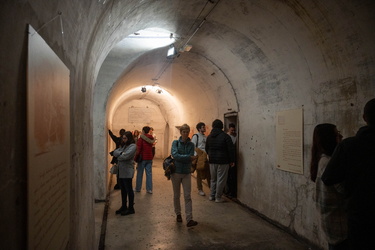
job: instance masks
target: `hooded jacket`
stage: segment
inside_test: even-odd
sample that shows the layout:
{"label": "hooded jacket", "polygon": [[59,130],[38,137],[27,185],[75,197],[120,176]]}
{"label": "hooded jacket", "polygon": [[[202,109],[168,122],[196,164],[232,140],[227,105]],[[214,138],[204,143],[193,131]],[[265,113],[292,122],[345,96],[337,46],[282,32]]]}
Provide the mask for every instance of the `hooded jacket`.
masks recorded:
{"label": "hooded jacket", "polygon": [[[153,160],[152,147],[152,143],[150,143],[143,139],[142,136],[138,139],[137,144],[137,150],[136,154],[134,158],[137,159],[139,154],[142,156],[142,160]],[[152,141],[154,138],[149,134],[145,134],[146,137]]]}
{"label": "hooded jacket", "polygon": [[235,151],[234,146],[232,140],[229,135],[225,133],[221,129],[217,128],[213,128],[206,141],[206,145],[205,149],[208,155],[209,159],[209,163],[214,164],[227,164],[235,162]]}

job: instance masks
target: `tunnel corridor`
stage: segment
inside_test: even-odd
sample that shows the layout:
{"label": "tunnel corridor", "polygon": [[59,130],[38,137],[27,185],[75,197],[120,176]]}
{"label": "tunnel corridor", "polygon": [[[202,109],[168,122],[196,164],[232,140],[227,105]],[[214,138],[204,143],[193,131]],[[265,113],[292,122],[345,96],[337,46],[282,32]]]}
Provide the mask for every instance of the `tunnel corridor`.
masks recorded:
{"label": "tunnel corridor", "polygon": [[[96,249],[94,207],[105,200],[110,189],[109,153],[114,147],[108,136],[108,128],[116,134],[122,128],[132,131],[147,125],[154,127],[158,137],[157,160],[168,156],[171,142],[179,136],[176,126],[186,123],[192,128],[200,121],[205,122],[210,130],[212,120],[235,121],[238,135],[238,202],[295,236],[321,249],[326,246],[314,197],[315,185],[310,179],[310,166],[313,128],[320,123],[335,123],[344,137],[353,136],[364,123],[362,113],[364,104],[375,96],[375,2],[371,0],[315,1],[293,0],[131,0],[127,1],[107,0],[86,1],[4,0],[0,5],[1,26],[0,83],[1,144],[0,157],[3,163],[1,181],[2,246],[7,249],[28,249],[33,226],[30,199],[35,198],[30,187],[31,182],[42,185],[49,180],[30,180],[32,171],[47,168],[53,174],[53,166],[64,165],[64,178],[56,178],[53,183],[66,179],[64,207],[64,226],[61,231],[51,215],[47,221],[39,220],[39,241],[48,244],[54,240],[63,242],[61,249]],[[30,119],[33,109],[30,96],[39,102],[40,107],[50,107],[52,115],[62,117],[58,106],[63,88],[69,90],[64,96],[67,107],[63,121],[52,127],[66,129],[65,137],[59,141],[64,148],[44,151],[45,161],[38,165],[29,160],[40,156],[34,154],[30,147],[36,140]],[[298,171],[279,169],[280,152],[278,136],[281,125],[289,121],[282,116],[290,111],[297,111],[299,120]],[[39,66],[30,41],[36,37],[64,67],[64,82],[52,69],[49,63]],[[53,214],[53,199],[45,199],[45,204],[37,210],[39,214]],[[42,96],[30,95],[33,80],[44,85]],[[41,232],[43,223],[57,231],[46,236]],[[42,123],[49,118],[36,108],[37,120]],[[65,163],[58,159],[61,154],[67,157]],[[48,130],[40,134],[49,140]],[[36,69],[37,74],[31,75],[32,69]]]}

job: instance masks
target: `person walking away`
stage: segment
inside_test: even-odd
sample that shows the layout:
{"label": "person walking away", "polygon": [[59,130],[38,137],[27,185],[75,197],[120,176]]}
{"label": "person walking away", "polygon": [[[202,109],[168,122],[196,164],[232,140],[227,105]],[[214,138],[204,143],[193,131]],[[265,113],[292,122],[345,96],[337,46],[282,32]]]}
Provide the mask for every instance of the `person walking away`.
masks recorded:
{"label": "person walking away", "polygon": [[223,191],[227,181],[228,171],[229,167],[234,167],[235,155],[234,146],[230,136],[223,131],[223,123],[220,119],[215,119],[212,124],[212,128],[211,132],[207,138],[206,145],[206,151],[208,155],[210,167],[211,181],[211,190],[209,200],[217,202],[217,203],[224,202],[222,198]]}
{"label": "person walking away", "polygon": [[329,250],[335,250],[346,249],[347,229],[347,224],[346,201],[343,186],[341,183],[333,186],[327,186],[322,182],[321,177],[338,143],[340,143],[342,138],[335,125],[326,123],[315,126],[311,154],[311,162],[310,166],[311,180],[316,183],[316,190],[314,199],[321,215],[321,223],[324,234],[328,243]]}
{"label": "person walking away", "polygon": [[211,182],[209,166],[207,163],[208,159],[207,158],[207,154],[205,150],[206,141],[206,137],[204,133],[206,132],[206,130],[205,123],[201,122],[199,122],[196,126],[198,133],[194,134],[192,137],[191,141],[194,143],[195,147],[195,155],[199,157],[197,159],[196,174],[196,178],[198,191],[198,195],[205,196],[205,194],[203,190],[202,180],[206,179],[207,181],[208,186],[210,187],[210,180]]}
{"label": "person walking away", "polygon": [[147,193],[151,194],[153,193],[152,174],[152,162],[153,158],[152,151],[152,144],[143,139],[145,137],[151,140],[155,139],[149,134],[150,130],[150,127],[146,126],[142,128],[142,134],[139,139],[137,143],[137,151],[134,159],[138,159],[140,156],[142,160],[139,163],[138,161],[137,170],[136,185],[135,190],[136,192],[140,192],[142,187],[143,175],[144,171],[146,171],[146,189]]}
{"label": "person walking away", "polygon": [[199,223],[193,220],[192,210],[191,187],[191,171],[192,161],[196,159],[196,156],[194,156],[194,150],[195,146],[190,140],[189,136],[190,128],[187,124],[183,124],[180,128],[180,133],[181,135],[179,139],[172,142],[171,154],[174,160],[174,163],[176,168],[175,172],[171,175],[171,179],[173,191],[173,198],[174,210],[177,217],[176,218],[177,222],[182,222],[181,209],[180,199],[181,189],[182,184],[183,189],[187,227],[195,226]]}
{"label": "person walking away", "polygon": [[337,147],[322,176],[322,181],[329,186],[344,182],[344,187],[348,197],[348,237],[349,249],[373,249],[375,244],[374,240],[375,230],[375,187],[374,183],[375,177],[375,97],[366,103],[363,113],[363,118],[367,125],[359,129],[355,136],[344,139]]}
{"label": "person walking away", "polygon": [[[118,161],[118,166],[119,170],[118,174],[121,191],[122,205],[116,212],[116,214],[121,214],[122,216],[136,213],[135,212],[134,207],[134,194],[132,186],[132,180],[134,176],[134,158],[136,151],[136,147],[132,133],[128,131],[123,135],[122,139],[124,143],[124,146],[114,151],[114,156],[116,156]],[[129,203],[126,202],[129,201]]]}
{"label": "person walking away", "polygon": [[[121,128],[123,129],[120,129],[119,134],[120,135],[119,137],[115,136],[111,130],[108,130],[108,132],[111,138],[112,139],[116,146],[115,150],[123,146],[122,143],[122,138],[125,132],[125,129]],[[114,151],[110,152],[110,154],[112,157],[111,163],[112,165],[117,164],[117,159],[113,154]],[[117,174],[116,179],[116,183],[114,187],[115,190],[120,189],[119,183],[119,179]]]}

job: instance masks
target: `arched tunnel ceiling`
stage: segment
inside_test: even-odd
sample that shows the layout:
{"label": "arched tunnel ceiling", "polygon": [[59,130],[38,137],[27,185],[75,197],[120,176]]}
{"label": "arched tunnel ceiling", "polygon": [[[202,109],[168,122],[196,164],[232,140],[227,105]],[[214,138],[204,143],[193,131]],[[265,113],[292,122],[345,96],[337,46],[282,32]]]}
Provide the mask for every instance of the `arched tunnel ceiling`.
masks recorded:
{"label": "arched tunnel ceiling", "polygon": [[[105,59],[99,73],[96,88],[100,88],[99,84],[108,84],[112,85],[107,105],[111,114],[118,104],[119,100],[126,100],[129,94],[128,90],[148,84],[152,85],[156,83],[168,91],[179,100],[190,99],[191,103],[199,103],[204,107],[219,107],[213,112],[218,114],[224,111],[238,111],[238,105],[232,84],[220,67],[208,56],[205,41],[214,30],[202,30],[208,21],[206,17],[214,11],[220,1],[209,1],[205,3],[194,1],[189,8],[179,9],[177,18],[170,20],[170,17],[157,12],[155,14],[152,28],[146,21],[144,29],[161,29],[166,30],[175,27],[180,27],[174,30],[168,30],[177,38],[175,43],[177,50],[187,44],[192,44],[191,52],[182,52],[179,57],[172,60],[166,58],[167,47],[147,51],[147,49],[142,51],[135,48],[136,44],[132,43],[128,37],[117,44]],[[176,5],[169,5],[163,10],[167,13],[176,11]],[[219,23],[210,25],[222,25]],[[218,46],[212,43],[213,47]],[[222,29],[218,27],[214,29]]]}
{"label": "arched tunnel ceiling", "polygon": [[[191,103],[190,106],[197,110],[210,109],[218,116],[219,110],[231,111],[238,109],[233,90],[224,74],[211,62],[205,58],[195,53],[187,52],[182,53],[179,57],[172,60],[165,58],[166,52],[165,47],[142,55],[132,66],[125,70],[116,82],[112,90],[108,101],[108,105],[112,111],[116,109],[121,103],[129,100],[146,98],[150,100],[154,100],[162,109],[171,110],[173,106],[184,106],[180,103]],[[147,85],[152,85],[165,91],[161,94],[157,94],[154,90],[150,91],[147,87],[147,93],[141,93],[141,87]],[[110,112],[110,116],[114,112]]]}
{"label": "arched tunnel ceiling", "polygon": [[[171,64],[158,80],[162,87],[167,89],[172,95],[180,97],[193,96],[196,89],[209,93],[213,89],[217,90],[224,86],[228,88],[234,97],[234,102],[222,107],[221,112],[227,109],[239,110],[241,106],[251,105],[260,107],[285,101],[287,107],[288,100],[292,100],[297,96],[305,95],[310,89],[301,87],[301,82],[312,87],[314,82],[326,82],[335,72],[340,79],[343,72],[333,70],[330,74],[326,73],[333,67],[340,69],[346,67],[347,61],[337,57],[337,53],[332,48],[342,49],[342,42],[347,40],[347,36],[356,32],[353,25],[348,23],[346,32],[332,32],[329,27],[338,26],[334,10],[338,8],[344,13],[353,7],[351,2],[323,4],[323,2],[268,1],[215,1],[183,1],[133,2],[133,7],[126,5],[126,13],[133,18],[131,23],[125,24],[129,17],[121,15],[122,9],[112,9],[112,14],[120,19],[125,17],[109,40],[118,43],[125,37],[141,29],[157,28],[169,31],[178,37],[176,44],[182,45],[188,41],[193,46],[190,52],[185,52]],[[110,106],[128,90],[146,84],[153,84],[152,80],[159,74],[166,62],[166,48],[149,51],[134,51],[131,46],[117,47],[113,46],[113,51],[109,53],[100,70],[95,88],[99,93],[106,96],[111,93],[105,103]],[[365,49],[370,46],[362,36],[353,42]],[[215,93],[206,100],[222,98],[226,94]],[[215,79],[211,74],[220,72],[220,80]],[[182,81],[165,80],[172,76]]]}
{"label": "arched tunnel ceiling", "polygon": [[[304,47],[309,46],[315,48],[307,51],[317,50],[308,40],[305,33],[300,31],[296,32],[301,26],[308,25],[307,21],[301,21],[297,11],[303,11],[303,7],[275,2],[253,1],[249,3],[242,1],[231,2],[215,0],[216,1],[194,1],[186,3],[182,6],[180,2],[166,3],[155,3],[158,7],[154,6],[152,17],[148,15],[150,10],[142,4],[134,7],[139,9],[139,21],[143,26],[135,26],[144,29],[162,29],[174,34],[177,38],[175,44],[178,49],[187,43],[192,45],[192,49],[174,60],[166,59],[167,47],[151,50],[136,50],[133,43],[123,40],[116,45],[106,58],[99,73],[97,84],[111,85],[107,90],[111,90],[111,94],[108,99],[108,106],[112,109],[111,103],[116,101],[128,89],[138,86],[155,83],[153,79],[173,95],[182,98],[189,96],[194,96],[197,91],[207,93],[205,100],[221,99],[228,106],[219,108],[222,112],[226,110],[239,110],[238,102],[242,100],[249,101],[249,94],[254,102],[256,100],[267,104],[280,101],[280,84],[292,77],[299,78],[298,73],[293,76],[288,75],[287,68],[294,67],[298,71],[306,71],[308,61],[312,63],[322,60],[319,53],[304,54]],[[210,96],[212,89],[220,91],[220,87],[228,89]],[[249,91],[239,92],[235,90],[243,88]],[[273,91],[273,95],[271,99],[268,90]],[[216,106],[216,102],[211,102],[211,106]],[[133,34],[139,30],[132,30]],[[307,59],[307,56],[316,57]],[[228,93],[232,96],[227,99]],[[219,72],[221,79],[217,78]]]}

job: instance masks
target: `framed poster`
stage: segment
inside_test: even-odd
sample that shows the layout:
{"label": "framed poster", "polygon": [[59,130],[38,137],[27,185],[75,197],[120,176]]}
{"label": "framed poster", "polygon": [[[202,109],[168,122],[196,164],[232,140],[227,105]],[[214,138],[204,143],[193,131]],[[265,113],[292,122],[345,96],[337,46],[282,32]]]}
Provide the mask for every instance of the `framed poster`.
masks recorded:
{"label": "framed poster", "polygon": [[281,170],[287,171],[299,174],[303,174],[303,109],[297,109],[293,110],[282,111],[278,112],[276,116],[276,140],[277,162],[277,168]]}
{"label": "framed poster", "polygon": [[28,60],[27,67],[27,143],[28,219],[28,249],[66,249],[69,239],[70,203],[70,115],[69,70],[47,44],[31,26],[29,26]]}

